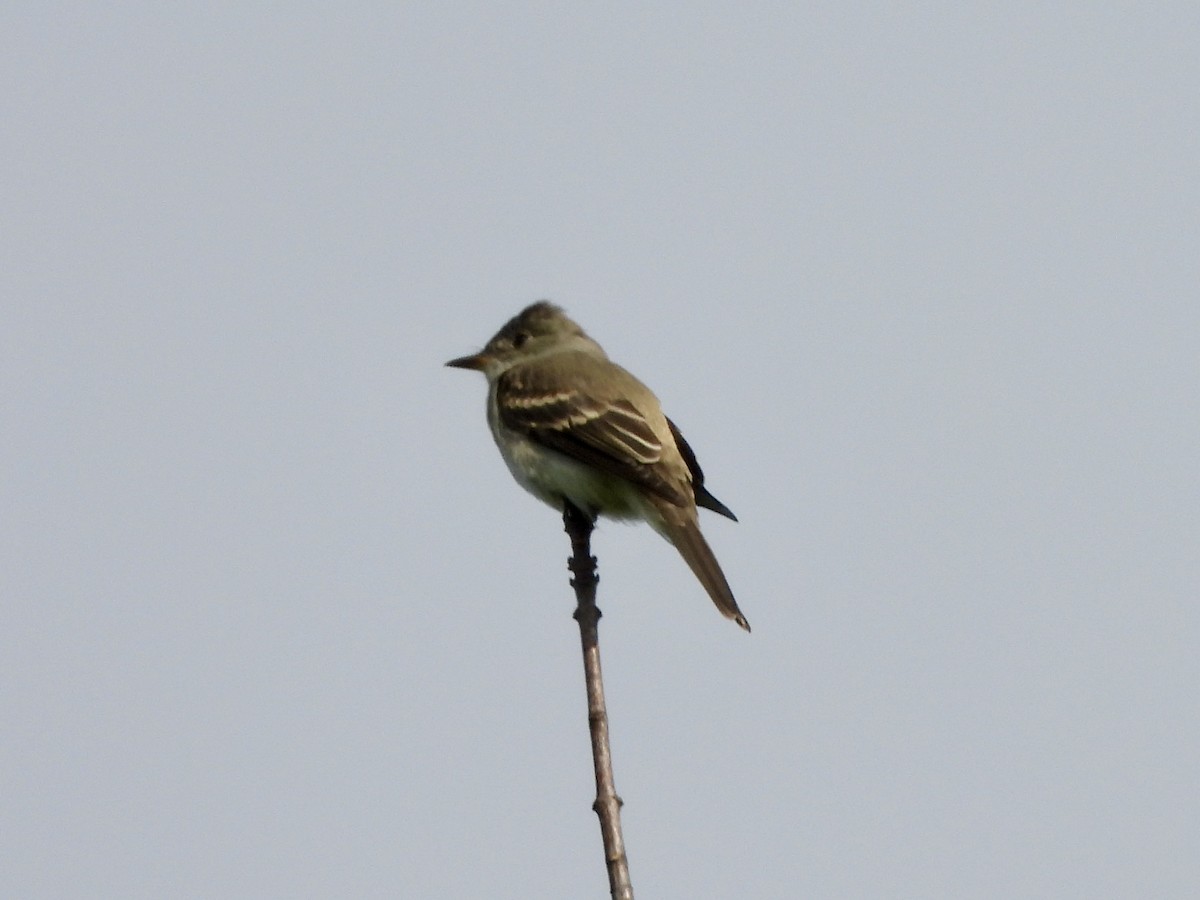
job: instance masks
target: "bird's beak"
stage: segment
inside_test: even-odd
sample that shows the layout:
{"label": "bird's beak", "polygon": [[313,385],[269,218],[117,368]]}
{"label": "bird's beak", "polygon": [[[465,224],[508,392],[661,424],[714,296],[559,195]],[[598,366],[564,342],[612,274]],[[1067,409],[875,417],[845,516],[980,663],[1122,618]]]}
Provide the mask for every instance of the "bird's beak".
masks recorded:
{"label": "bird's beak", "polygon": [[487,360],[483,353],[478,353],[451,360],[445,363],[446,366],[464,369],[479,370],[484,370]]}

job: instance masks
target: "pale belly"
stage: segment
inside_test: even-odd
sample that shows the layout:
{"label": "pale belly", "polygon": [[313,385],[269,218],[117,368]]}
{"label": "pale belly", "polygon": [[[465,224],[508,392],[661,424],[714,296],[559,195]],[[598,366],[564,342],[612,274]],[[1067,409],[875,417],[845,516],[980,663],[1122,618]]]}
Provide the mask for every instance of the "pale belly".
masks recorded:
{"label": "pale belly", "polygon": [[536,445],[522,437],[505,444],[497,443],[514,479],[529,492],[561,512],[563,497],[583,511],[616,519],[647,519],[647,505],[636,488],[627,481],[600,471],[554,451]]}

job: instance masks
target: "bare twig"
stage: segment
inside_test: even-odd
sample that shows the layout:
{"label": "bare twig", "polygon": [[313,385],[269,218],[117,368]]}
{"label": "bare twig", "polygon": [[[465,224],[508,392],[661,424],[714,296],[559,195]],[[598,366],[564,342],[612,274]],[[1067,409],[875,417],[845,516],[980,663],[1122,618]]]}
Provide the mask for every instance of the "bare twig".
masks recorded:
{"label": "bare twig", "polygon": [[598,621],[601,615],[595,601],[597,583],[596,560],[590,553],[590,537],[595,520],[567,501],[564,510],[564,526],[571,540],[572,554],[567,566],[574,575],[570,582],[576,593],[577,605],[574,616],[579,625],[583,655],[590,730],[597,794],[593,807],[599,818],[612,900],[634,900],[620,823],[621,800],[615,791],[598,641]]}

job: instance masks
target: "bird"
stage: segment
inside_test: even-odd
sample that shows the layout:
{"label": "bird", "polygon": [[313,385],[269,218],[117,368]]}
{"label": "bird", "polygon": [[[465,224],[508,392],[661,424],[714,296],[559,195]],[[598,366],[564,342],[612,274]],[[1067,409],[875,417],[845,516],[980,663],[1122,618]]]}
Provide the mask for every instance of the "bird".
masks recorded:
{"label": "bird", "polygon": [[488,383],[487,420],[494,439],[514,479],[532,495],[563,513],[568,502],[595,522],[596,517],[644,521],[676,548],[721,613],[749,632],[750,627],[714,554],[699,528],[698,506],[736,521],[736,516],[708,490],[694,452],[674,422],[666,417],[655,394],[631,373],[609,359],[605,351],[556,305],[545,300],[532,303],[507,322],[478,353],[449,360],[446,366],[483,372]]}

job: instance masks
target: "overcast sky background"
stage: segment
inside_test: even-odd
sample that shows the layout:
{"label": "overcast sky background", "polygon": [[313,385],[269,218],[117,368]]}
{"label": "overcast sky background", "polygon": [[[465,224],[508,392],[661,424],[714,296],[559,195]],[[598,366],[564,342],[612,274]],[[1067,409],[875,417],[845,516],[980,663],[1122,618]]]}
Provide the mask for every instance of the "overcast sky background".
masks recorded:
{"label": "overcast sky background", "polygon": [[552,298],[657,392],[740,524],[706,514],[703,525],[755,630],[748,636],[719,616],[674,551],[647,529],[607,524],[598,531],[602,644],[617,778],[635,892],[647,898],[946,897],[1194,897],[1200,894],[1200,403],[1200,7],[1193,3],[1087,4],[568,4],[180,5],[8,4],[1,13],[0,478],[0,893],[10,897],[601,897],[607,890],[596,818],[579,650],[560,519],[513,484],[484,427],[484,379],[441,364],[476,348],[530,300]]}

